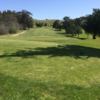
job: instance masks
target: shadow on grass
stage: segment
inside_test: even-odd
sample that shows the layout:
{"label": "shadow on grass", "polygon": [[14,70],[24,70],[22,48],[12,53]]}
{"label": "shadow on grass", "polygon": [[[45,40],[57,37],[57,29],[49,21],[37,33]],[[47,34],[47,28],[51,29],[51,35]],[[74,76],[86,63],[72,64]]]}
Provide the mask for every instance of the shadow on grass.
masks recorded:
{"label": "shadow on grass", "polygon": [[9,76],[3,75],[5,74],[0,74],[0,100],[100,100],[100,84],[96,85],[92,85],[91,87],[86,87],[88,88],[84,87],[75,85],[59,84],[55,82],[45,82],[38,80],[39,81],[35,80],[34,81],[32,80],[27,79],[25,80],[19,79],[15,77]]}
{"label": "shadow on grass", "polygon": [[68,56],[73,57],[77,59],[78,58],[83,58],[96,57],[100,58],[100,49],[88,47],[74,45],[70,45],[60,46],[60,45],[56,47],[39,48],[32,49],[26,50],[20,50],[14,53],[8,54],[6,54],[0,55],[0,58],[9,57],[22,57],[24,58],[36,56],[40,55],[38,56],[42,56],[46,55],[50,57],[63,56]]}
{"label": "shadow on grass", "polygon": [[73,38],[81,40],[87,40],[88,38],[89,37],[85,38],[87,37],[80,37],[80,35],[78,35],[72,36],[72,34],[68,34],[64,32],[60,32],[56,33],[62,35],[66,37]]}
{"label": "shadow on grass", "polygon": [[83,38],[77,37],[77,39],[83,40],[87,40],[89,38]]}

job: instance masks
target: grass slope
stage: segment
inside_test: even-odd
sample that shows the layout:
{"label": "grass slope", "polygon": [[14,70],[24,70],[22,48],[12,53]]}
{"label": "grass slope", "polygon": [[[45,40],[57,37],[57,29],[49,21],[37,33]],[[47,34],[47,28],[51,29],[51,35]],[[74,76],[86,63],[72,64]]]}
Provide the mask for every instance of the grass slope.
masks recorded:
{"label": "grass slope", "polygon": [[49,28],[37,28],[35,29],[27,30],[25,33],[18,36],[14,37],[10,35],[6,36],[1,36],[0,39],[0,100],[100,100],[100,39],[94,40],[90,39],[84,40],[67,37],[61,32],[56,32]]}

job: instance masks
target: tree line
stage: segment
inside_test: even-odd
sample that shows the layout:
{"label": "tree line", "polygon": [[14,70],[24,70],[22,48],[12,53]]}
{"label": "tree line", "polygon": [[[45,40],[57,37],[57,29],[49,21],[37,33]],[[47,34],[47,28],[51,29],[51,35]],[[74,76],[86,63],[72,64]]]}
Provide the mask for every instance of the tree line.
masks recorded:
{"label": "tree line", "polygon": [[33,26],[33,19],[31,15],[33,15],[31,13],[25,10],[23,10],[19,12],[7,10],[8,11],[3,11],[1,12],[0,10],[0,34],[6,34],[11,33],[9,34],[15,33],[19,30],[24,30],[30,28],[34,27]]}
{"label": "tree line", "polygon": [[34,19],[34,27],[52,27],[55,20],[51,19],[40,20]]}
{"label": "tree line", "polygon": [[64,29],[66,33],[67,34],[71,34],[73,36],[79,35],[78,36],[84,32],[85,33],[92,34],[94,40],[95,38],[96,40],[96,36],[100,36],[100,9],[93,9],[93,13],[89,15],[80,17],[80,18],[71,19],[71,18],[66,16],[66,17],[63,18],[63,20],[52,20],[48,19],[44,20],[37,20],[32,18],[32,16],[31,12],[27,11],[28,10],[23,10],[18,12],[9,10],[0,12],[0,35],[4,34],[8,34],[8,33],[10,34],[15,33],[19,30],[25,30],[29,28],[38,27],[52,27],[56,29],[56,30],[60,30]]}
{"label": "tree line", "polygon": [[0,10],[0,35],[8,34],[12,34],[17,32],[19,30],[25,30],[29,28],[38,27],[52,27],[53,24],[55,20],[45,19],[46,20],[41,20],[33,19],[32,16],[31,12],[27,11],[28,10],[23,10],[18,12],[9,10],[5,10],[7,11],[3,11],[1,12]]}
{"label": "tree line", "polygon": [[79,18],[72,19],[68,17],[64,17],[63,20],[55,20],[53,24],[53,28],[56,28],[54,29],[59,30],[64,29],[66,33],[67,34],[71,34],[73,36],[78,35],[79,37],[79,34],[83,33],[84,30],[86,32],[84,33],[92,34],[93,39],[96,39],[96,36],[100,36],[100,9],[93,9],[93,13],[89,15],[85,16],[83,16]]}

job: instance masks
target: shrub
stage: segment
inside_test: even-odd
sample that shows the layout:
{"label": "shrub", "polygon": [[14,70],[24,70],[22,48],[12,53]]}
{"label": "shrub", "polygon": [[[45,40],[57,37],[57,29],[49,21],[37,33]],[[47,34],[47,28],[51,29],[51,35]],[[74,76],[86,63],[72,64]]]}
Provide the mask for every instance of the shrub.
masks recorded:
{"label": "shrub", "polygon": [[0,24],[0,35],[3,35],[9,33],[8,30],[8,29],[4,24]]}
{"label": "shrub", "polygon": [[15,22],[13,23],[14,22],[10,23],[8,30],[9,28],[9,32],[10,34],[18,32],[16,31],[20,29],[18,28],[20,27],[18,23]]}
{"label": "shrub", "polygon": [[16,27],[11,27],[9,30],[10,35],[11,34],[14,33],[18,32],[17,31]]}

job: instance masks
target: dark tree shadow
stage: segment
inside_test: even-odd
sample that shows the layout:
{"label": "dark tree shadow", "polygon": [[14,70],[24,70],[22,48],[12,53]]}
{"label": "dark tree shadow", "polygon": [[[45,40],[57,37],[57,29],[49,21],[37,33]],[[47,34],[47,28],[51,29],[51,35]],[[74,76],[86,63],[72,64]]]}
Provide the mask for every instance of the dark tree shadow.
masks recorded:
{"label": "dark tree shadow", "polygon": [[8,100],[9,97],[9,100],[41,100],[41,98],[43,98],[47,100],[54,100],[53,96],[54,98],[55,96],[55,100],[100,100],[100,84],[96,84],[92,85],[89,87],[80,86],[67,84],[61,84],[54,81],[55,82],[51,81],[46,82],[39,80],[22,79],[18,79],[17,77],[8,76],[3,74],[0,74],[0,98],[2,98],[2,100]]}
{"label": "dark tree shadow", "polygon": [[80,35],[76,34],[73,36],[72,34],[68,34],[64,32],[60,32],[56,33],[62,35],[66,37],[73,38],[81,40],[87,40],[88,38],[89,37],[85,38],[87,37],[80,37]]}
{"label": "dark tree shadow", "polygon": [[20,50],[14,53],[8,54],[6,54],[0,55],[0,58],[7,57],[23,57],[23,58],[28,57],[39,56],[37,55],[41,56],[44,55],[42,56],[46,55],[50,57],[63,56],[68,56],[76,58],[83,58],[96,57],[100,58],[100,49],[89,47],[80,46],[76,45],[70,45],[60,46],[60,45],[56,47],[39,48],[24,50]]}
{"label": "dark tree shadow", "polygon": [[77,39],[83,40],[87,40],[89,38],[83,38],[77,37]]}

